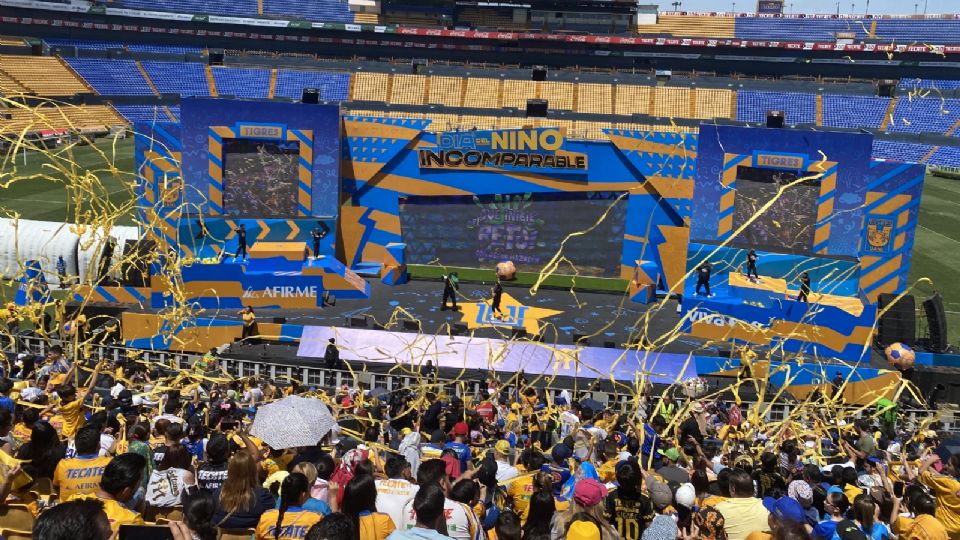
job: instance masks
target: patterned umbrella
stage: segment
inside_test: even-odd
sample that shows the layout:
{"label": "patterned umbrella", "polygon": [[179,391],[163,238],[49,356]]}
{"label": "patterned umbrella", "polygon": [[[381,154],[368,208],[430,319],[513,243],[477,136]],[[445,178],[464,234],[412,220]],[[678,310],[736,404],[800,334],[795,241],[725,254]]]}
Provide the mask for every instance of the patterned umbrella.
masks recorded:
{"label": "patterned umbrella", "polygon": [[336,424],[331,412],[321,400],[296,396],[290,396],[260,407],[256,414],[250,433],[274,449],[282,449],[316,445]]}

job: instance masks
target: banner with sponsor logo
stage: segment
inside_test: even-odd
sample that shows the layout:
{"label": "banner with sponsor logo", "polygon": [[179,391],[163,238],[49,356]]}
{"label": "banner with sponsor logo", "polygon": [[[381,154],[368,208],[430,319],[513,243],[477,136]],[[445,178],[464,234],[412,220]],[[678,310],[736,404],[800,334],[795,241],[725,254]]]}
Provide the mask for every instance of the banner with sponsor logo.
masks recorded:
{"label": "banner with sponsor logo", "polygon": [[460,169],[502,171],[519,171],[533,173],[587,175],[588,159],[586,154],[564,150],[565,128],[538,128],[534,129],[510,129],[486,131],[457,131],[436,133],[436,147],[424,146],[417,151],[420,169]]}

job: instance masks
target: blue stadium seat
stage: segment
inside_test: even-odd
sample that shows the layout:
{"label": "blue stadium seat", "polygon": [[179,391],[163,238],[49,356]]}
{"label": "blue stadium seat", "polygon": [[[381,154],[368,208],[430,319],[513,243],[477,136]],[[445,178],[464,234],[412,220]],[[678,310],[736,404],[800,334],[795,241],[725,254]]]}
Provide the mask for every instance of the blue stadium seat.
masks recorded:
{"label": "blue stadium seat", "polygon": [[741,91],[737,93],[737,120],[749,122],[765,122],[767,110],[781,110],[785,112],[787,125],[816,122],[816,97],[812,94],[777,92]]}
{"label": "blue stadium seat", "polygon": [[161,44],[144,44],[128,44],[128,50],[132,52],[142,52],[168,54],[199,54],[203,52],[203,48],[198,46],[169,45]]}
{"label": "blue stadium seat", "polygon": [[143,67],[160,93],[176,93],[182,96],[209,96],[209,89],[204,65],[199,63],[151,61],[142,61]]}
{"label": "blue stadium seat", "polygon": [[938,150],[933,153],[927,162],[929,164],[943,166],[960,167],[960,147],[955,147],[941,146]]}
{"label": "blue stadium seat", "polygon": [[74,58],[66,58],[66,60],[73,69],[102,95],[155,95],[137,68],[133,60]]}
{"label": "blue stadium seat", "polygon": [[832,127],[855,128],[879,128],[884,118],[885,113],[889,105],[891,98],[867,96],[823,95],[823,125]]}
{"label": "blue stadium seat", "polygon": [[944,90],[955,90],[960,89],[960,80],[921,79],[918,78],[900,79],[898,89],[904,91],[929,90],[935,89]]}
{"label": "blue stadium seat", "polygon": [[170,119],[161,106],[143,105],[116,105],[115,109],[130,122],[170,122]]}
{"label": "blue stadium seat", "polygon": [[311,0],[307,2],[300,0],[264,0],[264,14],[293,17],[316,21],[345,22],[353,22],[354,18],[348,7],[347,0]]}
{"label": "blue stadium seat", "polygon": [[213,69],[214,78],[218,94],[249,98],[268,98],[270,75],[270,70],[251,68],[219,67]]}
{"label": "blue stadium seat", "polygon": [[893,114],[893,120],[888,127],[888,131],[914,133],[929,132],[943,134],[947,132],[960,117],[960,99],[941,99],[933,97],[919,98],[901,97],[898,102]]}
{"label": "blue stadium seat", "polygon": [[[853,32],[858,40],[868,38],[873,20],[869,19],[836,19],[740,17],[735,20],[735,38],[747,39],[787,41],[795,40],[802,41],[833,41],[838,32]],[[874,38],[894,42],[902,42],[953,43],[955,36],[960,35],[960,19],[877,19]]]}
{"label": "blue stadium seat", "polygon": [[300,99],[302,95],[302,89],[314,87],[321,90],[321,100],[346,100],[348,95],[350,75],[345,73],[334,73],[279,70],[275,93],[275,97],[285,97],[295,99]]}
{"label": "blue stadium seat", "polygon": [[873,142],[873,149],[872,153],[874,158],[904,162],[917,163],[930,151],[931,147],[930,145],[878,140],[876,138]]}
{"label": "blue stadium seat", "polygon": [[97,50],[108,50],[123,49],[125,45],[121,42],[101,41],[81,40],[53,38],[43,39],[50,48],[61,47],[76,47],[80,49]]}

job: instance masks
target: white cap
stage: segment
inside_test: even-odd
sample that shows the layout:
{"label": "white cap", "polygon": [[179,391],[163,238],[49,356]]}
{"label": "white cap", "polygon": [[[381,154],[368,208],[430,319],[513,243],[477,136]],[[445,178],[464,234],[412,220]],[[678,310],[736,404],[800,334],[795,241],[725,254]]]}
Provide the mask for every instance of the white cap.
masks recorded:
{"label": "white cap", "polygon": [[694,505],[696,500],[696,492],[692,483],[685,483],[680,485],[675,495],[675,500],[678,504],[691,509]]}

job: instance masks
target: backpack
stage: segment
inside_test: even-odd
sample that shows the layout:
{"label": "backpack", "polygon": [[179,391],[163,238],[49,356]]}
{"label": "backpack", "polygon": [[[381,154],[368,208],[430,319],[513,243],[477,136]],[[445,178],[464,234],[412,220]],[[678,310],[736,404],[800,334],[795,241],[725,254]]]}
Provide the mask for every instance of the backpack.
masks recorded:
{"label": "backpack", "polygon": [[355,468],[357,464],[369,458],[369,450],[365,449],[356,448],[346,452],[336,467],[329,480],[330,483],[336,483],[338,486],[337,500],[338,504],[342,504],[345,486],[355,475]]}

